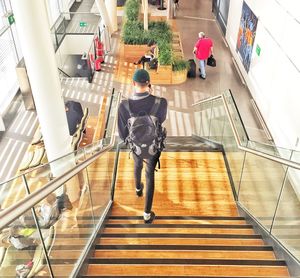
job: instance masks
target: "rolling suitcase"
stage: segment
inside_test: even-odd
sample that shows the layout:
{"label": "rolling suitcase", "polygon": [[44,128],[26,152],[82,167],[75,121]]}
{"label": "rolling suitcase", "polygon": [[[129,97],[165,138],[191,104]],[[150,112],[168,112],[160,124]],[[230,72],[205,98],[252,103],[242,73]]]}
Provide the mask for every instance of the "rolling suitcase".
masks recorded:
{"label": "rolling suitcase", "polygon": [[188,59],[189,65],[189,69],[187,73],[187,77],[190,78],[195,78],[196,76],[196,64],[194,60],[195,59],[190,59],[189,61]]}

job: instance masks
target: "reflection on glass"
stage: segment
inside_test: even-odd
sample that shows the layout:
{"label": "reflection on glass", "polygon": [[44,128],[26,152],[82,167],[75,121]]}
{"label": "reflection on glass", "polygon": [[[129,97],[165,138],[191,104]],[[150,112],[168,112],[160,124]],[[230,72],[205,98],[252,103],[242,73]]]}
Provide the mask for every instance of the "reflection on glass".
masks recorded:
{"label": "reflection on glass", "polygon": [[0,184],[0,209],[4,209],[9,207],[10,206],[23,199],[27,194],[25,189],[25,185],[23,181],[22,177],[17,177],[7,182]]}
{"label": "reflection on glass", "polygon": [[270,229],[280,191],[285,177],[286,167],[280,164],[252,154],[247,153],[243,170],[240,188],[239,201],[246,207],[248,211],[258,219],[266,228]]}
{"label": "reflection on glass", "polygon": [[226,116],[226,120],[224,122],[224,128],[222,142],[223,146],[229,166],[231,175],[233,180],[236,192],[238,195],[240,179],[242,170],[245,153],[245,152],[239,149],[233,134],[228,118]]}
{"label": "reflection on glass", "polygon": [[249,141],[248,146],[250,148],[261,152],[267,154],[277,157],[279,157],[289,160],[291,159],[292,151],[292,150],[281,148],[274,145],[271,145],[254,141]]}
{"label": "reflection on glass", "polygon": [[107,152],[103,153],[101,157],[100,157],[87,168],[89,180],[91,191],[93,206],[94,207],[95,219],[99,220],[99,219],[107,205],[109,200],[111,199],[111,184],[113,173],[114,166],[115,152],[111,151],[112,152]]}
{"label": "reflection on glass", "polygon": [[214,101],[213,102],[213,106],[211,112],[211,117],[210,128],[209,139],[210,139],[216,142],[221,143],[223,135],[224,127],[224,123],[226,119],[227,116],[225,110],[222,99],[218,99]]}
{"label": "reflection on glass", "polygon": [[41,229],[46,248],[48,253],[52,270],[55,277],[64,276],[69,276],[78,260],[95,228],[93,215],[93,211],[88,184],[88,180],[84,170],[54,192],[49,195],[37,205],[35,207],[39,225]]}
{"label": "reflection on glass", "polygon": [[[5,277],[9,276],[16,277],[31,277],[39,275],[45,275],[49,276],[49,269],[45,259],[45,255],[40,235],[34,220],[33,215],[31,210],[29,210],[5,228],[0,231],[0,249],[2,256],[0,271],[0,277]],[[50,249],[53,242],[53,228],[42,229],[43,236],[48,247]]]}
{"label": "reflection on glass", "polygon": [[25,174],[26,179],[31,193],[37,190],[42,187],[54,178],[59,176],[65,173],[70,170],[76,165],[83,161],[84,161],[84,149],[80,149],[67,155],[49,163],[37,168],[34,170]]}
{"label": "reflection on glass", "polygon": [[239,138],[241,142],[241,145],[246,146],[247,144],[248,137],[245,130],[242,120],[240,116],[234,100],[230,91],[225,91],[224,94],[224,96],[228,105],[229,111],[230,114],[233,121],[238,134]]}
{"label": "reflection on glass", "polygon": [[[275,235],[280,242],[299,260],[300,258],[300,203],[299,199],[300,189],[299,187],[300,183],[300,170],[289,168],[286,178],[281,198],[278,207],[272,230],[272,234]],[[299,153],[294,153],[293,159],[297,159]]]}

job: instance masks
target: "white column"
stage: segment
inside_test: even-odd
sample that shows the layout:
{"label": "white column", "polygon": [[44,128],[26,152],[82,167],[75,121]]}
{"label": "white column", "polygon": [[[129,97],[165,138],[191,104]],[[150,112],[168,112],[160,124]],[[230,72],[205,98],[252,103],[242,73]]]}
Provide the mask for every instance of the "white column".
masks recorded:
{"label": "white column", "polygon": [[143,5],[144,21],[144,30],[148,30],[148,10],[149,12],[148,5],[148,0],[144,0],[142,1]]}
{"label": "white column", "polygon": [[173,0],[167,0],[167,19],[172,19],[174,18],[173,14],[175,13],[173,11],[174,7]]}
{"label": "white column", "polygon": [[111,32],[113,33],[117,31],[118,30],[117,17],[117,0],[105,0],[105,3],[108,14],[111,24]]}
{"label": "white column", "polygon": [[[61,2],[62,10],[64,14],[64,18],[67,20],[70,20],[71,19],[69,11],[69,0],[62,0]],[[52,1],[54,0],[50,0]]]}
{"label": "white column", "polygon": [[69,133],[63,98],[61,92],[61,86],[55,56],[54,50],[51,38],[48,18],[44,1],[21,0],[23,1],[11,0],[15,16],[18,35],[22,49],[35,103],[39,121],[43,136],[48,159],[50,161],[56,159],[61,156],[71,152],[70,138]]}
{"label": "white column", "polygon": [[109,32],[109,34],[111,34],[113,29],[110,20],[105,4],[104,0],[95,0],[98,10],[106,27]]}

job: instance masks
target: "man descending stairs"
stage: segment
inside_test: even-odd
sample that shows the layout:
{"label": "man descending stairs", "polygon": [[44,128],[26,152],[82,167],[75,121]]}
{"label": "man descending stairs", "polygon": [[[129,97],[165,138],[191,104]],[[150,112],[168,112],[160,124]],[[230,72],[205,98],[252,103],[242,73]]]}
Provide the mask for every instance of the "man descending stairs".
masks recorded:
{"label": "man descending stairs", "polygon": [[[156,174],[156,181],[153,208],[157,216],[152,224],[144,224],[142,217],[144,199],[137,197],[135,193],[133,171],[133,161],[128,159],[128,152],[121,152],[120,157],[114,202],[111,215],[98,239],[93,257],[89,259],[89,265],[85,277],[234,277],[288,277],[288,271],[284,261],[276,259],[272,247],[264,244],[261,235],[255,234],[251,225],[247,224],[244,218],[239,217],[221,152],[215,150],[207,151],[207,146],[203,149],[199,142],[196,149],[192,138],[181,138],[182,142],[171,142],[168,149],[161,155],[161,169]],[[193,143],[184,145],[189,140]],[[179,146],[181,151],[177,151]]]}

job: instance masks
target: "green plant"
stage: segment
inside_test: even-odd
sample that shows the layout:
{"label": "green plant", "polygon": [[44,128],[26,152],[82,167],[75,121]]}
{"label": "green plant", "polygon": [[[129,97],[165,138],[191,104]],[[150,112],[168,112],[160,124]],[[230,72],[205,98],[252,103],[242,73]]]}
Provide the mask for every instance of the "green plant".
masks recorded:
{"label": "green plant", "polygon": [[172,65],[172,70],[175,71],[180,71],[184,70],[189,69],[189,65],[188,61],[181,59],[177,59],[179,58],[175,59],[174,58]]}
{"label": "green plant", "polygon": [[125,16],[128,21],[137,21],[138,19],[139,12],[140,6],[140,1],[138,0],[127,0],[125,6]]}
{"label": "green plant", "polygon": [[165,40],[161,40],[158,42],[159,54],[158,60],[160,65],[171,65],[172,63],[172,50],[170,42]]}
{"label": "green plant", "polygon": [[148,39],[147,34],[144,30],[143,28],[143,24],[141,22],[137,21],[127,21],[123,26],[122,35],[122,39],[125,44],[134,45],[146,44],[148,43]]}

